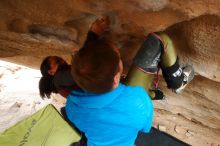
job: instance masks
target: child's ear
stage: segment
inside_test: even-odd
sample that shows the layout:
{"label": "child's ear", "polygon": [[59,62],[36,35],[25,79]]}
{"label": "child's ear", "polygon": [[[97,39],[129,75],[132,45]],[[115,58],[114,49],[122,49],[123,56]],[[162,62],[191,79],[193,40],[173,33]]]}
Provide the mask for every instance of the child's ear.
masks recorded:
{"label": "child's ear", "polygon": [[48,70],[47,73],[52,76],[55,74],[52,70]]}
{"label": "child's ear", "polygon": [[117,86],[119,84],[120,80],[120,72],[118,72],[114,77],[114,86]]}

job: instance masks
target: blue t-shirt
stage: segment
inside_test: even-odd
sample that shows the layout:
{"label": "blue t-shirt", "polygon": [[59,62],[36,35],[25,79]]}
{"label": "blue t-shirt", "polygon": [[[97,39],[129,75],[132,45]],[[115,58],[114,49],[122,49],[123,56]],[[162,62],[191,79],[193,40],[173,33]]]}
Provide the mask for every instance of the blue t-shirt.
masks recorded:
{"label": "blue t-shirt", "polygon": [[88,140],[88,146],[133,146],[136,138],[139,131],[145,132],[149,132],[151,128],[152,124],[153,114],[153,106],[150,97],[142,87],[132,86],[126,86],[120,83],[117,88],[109,92],[102,94],[96,94],[90,93],[80,90],[76,91],[72,91],[68,97],[67,96],[66,111],[67,115],[71,122],[78,128],[85,133]]}

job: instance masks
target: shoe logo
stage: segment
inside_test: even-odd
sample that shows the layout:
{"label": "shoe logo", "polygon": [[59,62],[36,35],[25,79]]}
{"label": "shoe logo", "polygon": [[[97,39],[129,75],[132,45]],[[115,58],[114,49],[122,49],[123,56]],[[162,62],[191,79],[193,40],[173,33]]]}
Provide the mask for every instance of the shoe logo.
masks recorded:
{"label": "shoe logo", "polygon": [[178,77],[181,76],[182,72],[182,68],[180,68],[174,73],[173,74],[174,77]]}

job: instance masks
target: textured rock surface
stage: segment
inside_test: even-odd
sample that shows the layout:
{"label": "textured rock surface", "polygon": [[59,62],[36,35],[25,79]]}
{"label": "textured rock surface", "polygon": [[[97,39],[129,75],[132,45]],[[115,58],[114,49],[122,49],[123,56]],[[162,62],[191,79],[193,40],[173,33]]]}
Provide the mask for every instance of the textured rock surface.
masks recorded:
{"label": "textured rock surface", "polygon": [[48,55],[58,55],[63,57],[70,61],[70,54],[79,49],[83,42],[90,25],[95,19],[104,15],[109,15],[111,19],[112,23],[110,30],[106,35],[117,43],[120,49],[126,72],[128,70],[133,58],[145,36],[150,32],[157,31],[166,31],[173,39],[178,51],[179,56],[183,63],[188,63],[193,65],[198,75],[185,92],[177,96],[165,88],[166,84],[161,86],[166,92],[167,100],[162,102],[155,102],[156,111],[155,115],[154,126],[163,128],[169,133],[193,145],[216,145],[220,144],[219,138],[220,136],[220,91],[220,56],[220,1],[218,0],[154,0],[90,0],[65,0],[61,1],[55,0],[45,0],[31,1],[25,0],[21,1],[17,0],[0,0],[0,59],[23,64],[30,67],[38,68],[42,58]]}
{"label": "textured rock surface", "polygon": [[182,22],[173,26],[168,29],[168,32],[175,42],[179,52],[181,59],[185,62],[189,62],[194,65],[194,66],[196,70],[199,74],[208,78],[219,82],[220,80],[220,56],[219,58],[220,50],[220,18],[219,16],[211,15],[204,15],[190,21],[188,21]]}
{"label": "textured rock surface", "polygon": [[219,137],[220,133],[220,98],[219,100],[220,95],[219,91],[220,85],[218,82],[214,82],[201,76],[196,76],[195,78],[182,94],[177,95],[169,90],[165,87],[165,83],[162,83],[161,86],[162,90],[166,92],[167,97],[165,101],[158,101],[154,102],[155,108],[156,106],[154,121],[154,127],[157,127],[159,125],[166,125],[166,131],[172,135],[192,145],[198,145],[196,146],[205,145],[209,146],[213,143],[220,143]]}

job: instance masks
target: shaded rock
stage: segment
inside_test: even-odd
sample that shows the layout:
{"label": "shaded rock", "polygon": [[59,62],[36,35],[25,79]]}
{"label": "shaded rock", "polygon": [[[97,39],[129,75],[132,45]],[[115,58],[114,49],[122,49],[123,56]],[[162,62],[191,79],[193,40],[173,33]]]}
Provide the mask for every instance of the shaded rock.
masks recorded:
{"label": "shaded rock", "polygon": [[35,33],[47,36],[54,36],[58,38],[59,39],[63,40],[76,41],[77,39],[77,30],[73,28],[69,28],[53,26],[50,26],[38,24],[32,24],[34,25],[30,25],[29,28],[30,33],[37,34]]}
{"label": "shaded rock", "polygon": [[9,27],[9,30],[14,32],[21,33],[28,33],[28,26],[30,23],[28,20],[16,18],[15,19],[11,21],[8,27]]}
{"label": "shaded rock", "polygon": [[62,40],[46,38],[41,38],[43,37],[38,38],[30,34],[23,34],[8,32],[0,32],[0,57],[4,57],[21,56],[29,55],[32,56],[53,55],[61,54],[70,54],[72,53],[79,48],[77,44],[71,41],[67,42],[62,42]]}

